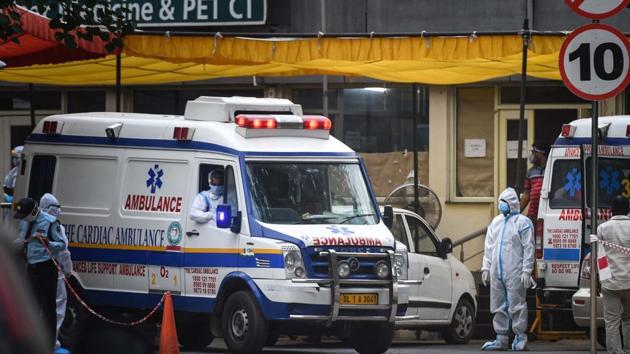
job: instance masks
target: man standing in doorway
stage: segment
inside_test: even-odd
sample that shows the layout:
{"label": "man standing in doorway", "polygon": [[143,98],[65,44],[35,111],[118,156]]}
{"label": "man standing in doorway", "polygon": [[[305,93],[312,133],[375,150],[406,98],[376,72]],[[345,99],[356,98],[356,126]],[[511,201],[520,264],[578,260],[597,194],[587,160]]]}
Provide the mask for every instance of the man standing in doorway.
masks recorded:
{"label": "man standing in doorway", "polygon": [[541,142],[535,142],[532,146],[530,152],[529,161],[533,166],[528,170],[524,185],[524,190],[520,202],[520,210],[522,211],[529,205],[527,215],[535,226],[536,219],[537,219],[540,197],[548,154],[550,149],[549,145]]}

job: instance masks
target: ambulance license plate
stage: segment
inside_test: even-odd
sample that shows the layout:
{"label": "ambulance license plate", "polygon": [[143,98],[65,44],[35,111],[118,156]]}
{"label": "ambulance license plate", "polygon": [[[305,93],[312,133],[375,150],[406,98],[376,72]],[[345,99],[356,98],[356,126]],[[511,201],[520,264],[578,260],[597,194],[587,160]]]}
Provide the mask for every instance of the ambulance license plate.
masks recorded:
{"label": "ambulance license plate", "polygon": [[341,293],[340,296],[340,304],[370,305],[374,305],[378,304],[378,294],[372,293]]}

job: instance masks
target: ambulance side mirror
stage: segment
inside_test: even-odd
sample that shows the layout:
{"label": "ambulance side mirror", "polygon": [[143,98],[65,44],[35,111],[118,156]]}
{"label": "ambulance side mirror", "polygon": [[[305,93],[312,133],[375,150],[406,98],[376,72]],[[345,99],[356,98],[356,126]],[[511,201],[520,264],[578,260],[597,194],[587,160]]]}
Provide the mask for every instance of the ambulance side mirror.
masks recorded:
{"label": "ambulance side mirror", "polygon": [[382,216],[384,224],[388,227],[387,228],[391,229],[392,225],[393,225],[394,217],[393,209],[391,205],[385,205],[384,208],[383,216]]}
{"label": "ambulance side mirror", "polygon": [[241,212],[237,211],[233,214],[232,208],[230,204],[219,204],[216,209],[216,214],[215,218],[217,227],[223,229],[230,228],[230,231],[234,233],[240,233],[242,216]]}

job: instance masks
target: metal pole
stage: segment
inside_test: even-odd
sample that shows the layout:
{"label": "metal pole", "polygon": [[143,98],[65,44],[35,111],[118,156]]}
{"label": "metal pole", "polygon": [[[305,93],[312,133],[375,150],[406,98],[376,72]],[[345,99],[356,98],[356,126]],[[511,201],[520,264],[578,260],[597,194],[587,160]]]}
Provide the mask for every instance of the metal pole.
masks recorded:
{"label": "metal pole", "polygon": [[[324,116],[329,117],[329,113],[328,90],[328,76],[323,74],[322,81],[322,98],[323,112]],[[321,33],[325,33],[327,25],[326,20],[326,0],[320,0],[320,9]]]}
{"label": "metal pole", "polygon": [[[597,235],[597,225],[598,217],[597,213],[598,199],[598,101],[592,101],[592,130],[591,177],[590,181],[591,187],[591,234]],[[597,250],[597,243],[591,243],[591,250],[590,267],[591,271],[590,286],[590,353],[597,353],[597,274],[596,270]]]}
{"label": "metal pole", "polygon": [[35,107],[34,83],[29,83],[30,109],[30,117],[31,129],[34,129],[36,124]]}
{"label": "metal pole", "polygon": [[527,10],[526,8],[523,24],[523,30],[522,35],[523,39],[522,58],[521,84],[520,87],[520,106],[519,115],[518,138],[517,165],[516,166],[516,180],[514,184],[518,194],[523,190],[523,168],[521,168],[523,155],[522,154],[523,141],[525,138],[525,116],[526,94],[527,68],[528,47],[529,41],[529,21],[527,17]]}
{"label": "metal pole", "polygon": [[413,178],[414,188],[414,212],[418,213],[419,205],[419,196],[418,189],[419,181],[418,150],[418,135],[419,117],[418,100],[417,85],[415,82],[412,86],[412,100],[413,122],[412,136],[413,152],[413,162],[414,174]]}
{"label": "metal pole", "polygon": [[116,112],[121,112],[121,55],[119,52],[116,56],[116,82],[115,86],[116,96]]}

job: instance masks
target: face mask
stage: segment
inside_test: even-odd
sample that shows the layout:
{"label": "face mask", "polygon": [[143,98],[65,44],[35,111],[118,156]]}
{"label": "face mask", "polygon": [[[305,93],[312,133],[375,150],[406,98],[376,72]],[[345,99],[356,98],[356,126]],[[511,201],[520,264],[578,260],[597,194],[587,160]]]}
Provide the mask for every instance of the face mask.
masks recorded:
{"label": "face mask", "polygon": [[510,208],[508,204],[506,202],[502,201],[500,201],[498,206],[499,212],[505,215],[509,214],[510,210]]}
{"label": "face mask", "polygon": [[55,217],[58,218],[60,214],[60,209],[57,207],[53,207],[51,206],[46,212],[50,215]]}
{"label": "face mask", "polygon": [[224,186],[222,185],[213,186],[215,185],[211,186],[211,194],[212,194],[218,197],[218,196],[222,196],[224,191]]}

